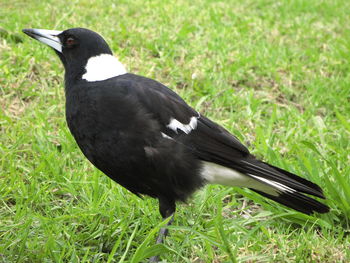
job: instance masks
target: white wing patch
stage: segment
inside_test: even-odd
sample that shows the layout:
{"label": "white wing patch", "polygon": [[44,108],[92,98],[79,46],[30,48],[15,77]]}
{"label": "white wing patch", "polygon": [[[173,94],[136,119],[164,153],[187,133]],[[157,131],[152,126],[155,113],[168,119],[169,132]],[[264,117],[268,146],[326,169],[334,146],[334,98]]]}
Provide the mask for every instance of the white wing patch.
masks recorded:
{"label": "white wing patch", "polygon": [[97,56],[89,58],[89,59],[85,67],[86,73],[81,78],[91,82],[96,81],[100,81],[115,77],[121,75],[126,74],[127,72],[124,66],[117,58],[112,55],[108,54],[102,54]]}
{"label": "white wing patch", "polygon": [[178,129],[182,131],[187,134],[188,134],[193,130],[197,128],[197,119],[200,117],[191,117],[190,121],[188,124],[184,124],[173,118],[170,119],[170,123],[167,126],[167,127],[177,133],[178,133]]}

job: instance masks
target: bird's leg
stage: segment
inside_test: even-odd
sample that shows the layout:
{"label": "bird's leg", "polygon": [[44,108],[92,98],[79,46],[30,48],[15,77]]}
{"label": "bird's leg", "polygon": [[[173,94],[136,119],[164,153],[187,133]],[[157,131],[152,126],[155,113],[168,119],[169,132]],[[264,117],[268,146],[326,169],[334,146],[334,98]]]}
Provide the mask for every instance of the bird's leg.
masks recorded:
{"label": "bird's leg", "polygon": [[162,227],[159,232],[157,239],[156,244],[160,244],[164,242],[164,240],[168,234],[169,231],[167,227],[168,226],[172,224],[174,220],[174,213],[173,215],[172,213],[171,218],[167,224],[166,227]]}
{"label": "bird's leg", "polygon": [[[159,198],[159,209],[164,221],[167,218],[171,217],[171,218],[165,227],[162,227],[159,232],[157,239],[156,244],[162,244],[167,236],[169,231],[167,227],[168,226],[172,224],[174,220],[175,208],[175,203],[174,201],[170,201],[167,199]],[[152,263],[159,262],[160,259],[159,256],[154,256],[152,257],[151,257],[149,262]]]}
{"label": "bird's leg", "polygon": [[[169,230],[168,230],[167,226],[171,225],[174,220],[174,213],[173,215],[172,213],[171,218],[165,227],[162,227],[159,232],[156,242],[156,244],[161,244],[163,243],[165,239],[168,234]],[[152,256],[149,261],[151,263],[156,263],[160,261],[160,258],[157,254],[156,256]]]}

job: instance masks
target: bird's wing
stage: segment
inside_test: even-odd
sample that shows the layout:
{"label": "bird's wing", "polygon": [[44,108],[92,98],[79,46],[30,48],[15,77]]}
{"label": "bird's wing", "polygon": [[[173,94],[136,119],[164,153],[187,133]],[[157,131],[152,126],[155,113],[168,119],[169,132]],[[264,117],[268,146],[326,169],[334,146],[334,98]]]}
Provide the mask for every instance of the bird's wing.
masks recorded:
{"label": "bird's wing", "polygon": [[133,85],[129,85],[131,94],[138,98],[139,103],[151,113],[158,122],[161,128],[162,136],[179,142],[192,149],[199,159],[213,162],[224,165],[232,162],[245,156],[249,155],[249,151],[237,138],[222,127],[205,117],[201,115],[187,104],[175,93],[163,85],[151,79],[142,78],[143,81],[135,81]]}

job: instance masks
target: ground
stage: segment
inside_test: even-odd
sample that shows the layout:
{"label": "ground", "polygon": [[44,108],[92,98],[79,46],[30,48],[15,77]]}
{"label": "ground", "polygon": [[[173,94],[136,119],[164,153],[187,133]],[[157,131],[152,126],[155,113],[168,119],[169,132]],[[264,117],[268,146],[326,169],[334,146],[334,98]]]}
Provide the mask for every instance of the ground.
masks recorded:
{"label": "ground", "polygon": [[[0,89],[1,93],[0,144],[1,171],[0,180],[0,262],[139,262],[156,252],[167,262],[350,262],[349,218],[350,205],[350,44],[349,25],[350,0],[323,1],[313,0],[274,1],[260,0],[213,1],[209,0],[177,1],[152,0],[88,1],[10,1],[0,0]],[[21,33],[22,28],[66,29],[73,27],[86,27],[101,33],[106,39],[117,56],[131,72],[157,79],[182,95],[191,105],[235,134],[260,158],[296,173],[317,183],[324,189],[331,212],[325,215],[306,216],[270,202],[247,190],[209,185],[196,193],[187,204],[179,205],[171,235],[164,245],[154,246],[155,237],[161,223],[156,201],[149,198],[142,200],[114,183],[88,163],[77,147],[65,124],[64,110],[63,67],[53,51]]]}

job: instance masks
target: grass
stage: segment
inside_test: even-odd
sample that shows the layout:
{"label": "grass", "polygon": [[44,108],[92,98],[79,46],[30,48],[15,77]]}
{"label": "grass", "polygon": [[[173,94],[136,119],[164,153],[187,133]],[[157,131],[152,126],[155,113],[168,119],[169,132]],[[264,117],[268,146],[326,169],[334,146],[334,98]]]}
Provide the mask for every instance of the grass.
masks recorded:
{"label": "grass", "polygon": [[[0,35],[1,142],[0,209],[0,262],[140,262],[152,254],[161,254],[165,262],[350,262],[349,220],[350,216],[350,94],[350,44],[348,16],[350,11],[350,2],[345,0],[324,1],[310,0],[277,1],[263,0],[210,1],[110,0],[93,3],[89,1],[9,1],[0,0]],[[196,193],[187,204],[179,205],[174,225],[165,245],[154,245],[156,233],[162,225],[155,200],[147,198],[141,200],[111,181],[87,162],[78,149],[65,124],[64,113],[63,68],[50,49],[24,36],[21,32],[22,28],[64,29],[77,26],[90,28],[104,35],[117,56],[133,72],[159,80],[181,94],[190,104],[234,133],[260,158],[294,172],[319,184],[324,189],[331,212],[325,215],[306,216],[268,201],[247,190],[215,186],[209,186]]]}

